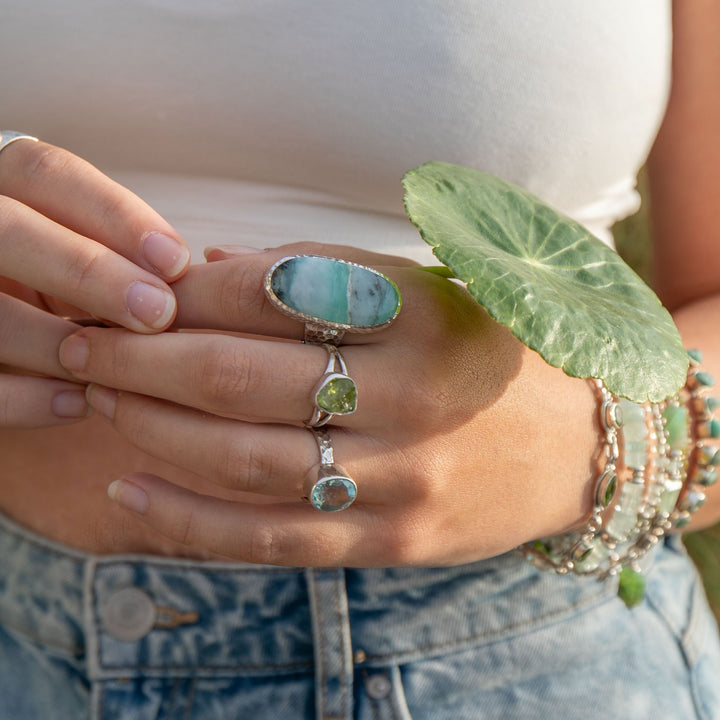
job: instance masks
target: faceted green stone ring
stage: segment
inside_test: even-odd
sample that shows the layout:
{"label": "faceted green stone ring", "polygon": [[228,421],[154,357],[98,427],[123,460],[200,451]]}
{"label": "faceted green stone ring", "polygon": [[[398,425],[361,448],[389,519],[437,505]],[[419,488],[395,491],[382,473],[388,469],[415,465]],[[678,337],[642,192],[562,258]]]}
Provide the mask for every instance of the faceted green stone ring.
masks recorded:
{"label": "faceted green stone ring", "polygon": [[339,344],[346,331],[363,333],[381,329],[393,322],[401,307],[401,295],[395,283],[383,274],[371,268],[344,260],[314,255],[297,255],[281,259],[270,268],[265,277],[265,291],[271,303],[284,314],[305,323],[305,341],[311,343],[326,343]]}
{"label": "faceted green stone ring", "polygon": [[309,427],[319,427],[325,424],[335,415],[345,415],[352,414],[357,409],[357,388],[353,379],[349,377],[346,364],[340,352],[334,345],[322,343],[329,355],[328,362],[323,375],[315,387],[312,394],[314,409],[313,415],[305,424]]}
{"label": "faceted green stone ring", "polygon": [[324,428],[311,428],[320,451],[320,463],[311,468],[306,477],[303,499],[309,502],[315,509],[325,512],[335,512],[343,510],[350,506],[355,500],[357,496],[357,485],[342,467],[334,462],[334,456],[330,436]]}

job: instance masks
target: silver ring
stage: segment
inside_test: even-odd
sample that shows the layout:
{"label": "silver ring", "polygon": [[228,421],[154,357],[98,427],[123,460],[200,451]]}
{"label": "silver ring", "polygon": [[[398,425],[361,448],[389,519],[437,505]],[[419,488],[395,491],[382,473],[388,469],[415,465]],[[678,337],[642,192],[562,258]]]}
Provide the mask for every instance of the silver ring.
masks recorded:
{"label": "silver ring", "polygon": [[27,139],[38,143],[38,139],[30,135],[15,131],[9,130],[2,130],[0,133],[0,152],[13,142],[23,139]]}
{"label": "silver ring", "polygon": [[320,463],[313,466],[306,476],[303,499],[308,501],[315,509],[325,512],[335,512],[347,509],[355,500],[357,496],[357,485],[342,467],[334,462],[334,455],[330,436],[324,428],[309,428],[316,440],[320,453]]}
{"label": "silver ring", "polygon": [[267,296],[272,305],[287,316],[305,323],[304,341],[313,344],[330,343],[338,346],[345,332],[368,333],[387,327],[394,321],[401,308],[400,291],[392,280],[373,268],[340,259],[311,255],[296,255],[283,258],[274,264],[266,273],[264,287]]}
{"label": "silver ring", "polygon": [[336,415],[348,415],[354,413],[357,407],[357,387],[354,381],[348,374],[346,363],[341,353],[334,345],[327,343],[322,344],[328,353],[328,362],[323,374],[313,390],[312,395],[314,410],[310,419],[304,424],[308,427],[319,427],[326,424]]}

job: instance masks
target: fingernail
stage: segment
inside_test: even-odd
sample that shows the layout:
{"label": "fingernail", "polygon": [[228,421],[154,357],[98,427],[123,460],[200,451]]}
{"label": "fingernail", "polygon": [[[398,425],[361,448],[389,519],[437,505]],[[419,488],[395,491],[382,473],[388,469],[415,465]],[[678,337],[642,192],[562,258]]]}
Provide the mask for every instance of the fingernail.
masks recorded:
{"label": "fingernail", "polygon": [[89,351],[89,347],[87,339],[81,335],[71,335],[62,342],[59,348],[59,361],[64,368],[70,372],[74,373],[78,373],[84,370],[87,362]]}
{"label": "fingernail", "polygon": [[92,384],[87,387],[86,394],[88,404],[105,417],[112,420],[114,418],[115,410],[118,394],[116,390],[102,386]]}
{"label": "fingernail", "polygon": [[91,413],[91,409],[86,400],[84,391],[74,391],[70,390],[58,392],[53,398],[51,404],[52,411],[57,417],[64,418],[81,418],[86,417]]}
{"label": "fingernail", "polygon": [[149,505],[149,500],[147,495],[143,489],[136,485],[124,479],[120,479],[112,482],[107,489],[108,497],[119,505],[135,513],[142,514],[146,512]]}
{"label": "fingernail", "polygon": [[235,256],[263,253],[266,250],[253,247],[241,245],[220,245],[206,247],[203,251],[204,257],[208,260],[212,255],[221,254]]}
{"label": "fingernail", "polygon": [[127,291],[126,300],[128,309],[133,316],[149,328],[158,329],[165,327],[173,317],[175,310],[175,299],[172,294],[158,287],[142,282],[136,282],[131,285]]}
{"label": "fingernail", "polygon": [[190,259],[190,250],[176,240],[159,232],[152,232],[147,235],[143,243],[143,250],[146,260],[159,272],[169,277],[173,277],[182,271]]}

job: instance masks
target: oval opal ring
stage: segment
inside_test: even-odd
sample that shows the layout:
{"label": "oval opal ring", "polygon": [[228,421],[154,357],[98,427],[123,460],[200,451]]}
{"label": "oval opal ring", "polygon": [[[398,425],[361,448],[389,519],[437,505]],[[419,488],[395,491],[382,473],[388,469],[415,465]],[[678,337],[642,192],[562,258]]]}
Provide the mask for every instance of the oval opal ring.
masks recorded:
{"label": "oval opal ring", "polygon": [[320,463],[312,467],[306,476],[303,499],[308,501],[315,509],[325,512],[336,512],[348,508],[355,500],[357,496],[357,485],[342,467],[334,462],[334,456],[330,436],[324,428],[310,428],[320,449]]}
{"label": "oval opal ring", "polygon": [[330,421],[334,415],[350,415],[357,409],[357,388],[355,382],[348,374],[346,363],[341,353],[334,345],[327,343],[322,343],[329,356],[328,362],[322,377],[316,385],[312,394],[314,408],[313,415],[305,424],[309,427],[319,427]]}
{"label": "oval opal ring", "polygon": [[397,316],[401,307],[400,291],[392,280],[374,269],[355,263],[334,258],[310,255],[296,255],[281,259],[270,268],[265,277],[265,291],[272,305],[288,316],[305,323],[305,342],[339,344],[345,332],[371,332],[388,326]]}
{"label": "oval opal ring", "polygon": [[27,139],[38,143],[38,139],[28,134],[10,130],[0,130],[0,152],[11,143],[23,139]]}

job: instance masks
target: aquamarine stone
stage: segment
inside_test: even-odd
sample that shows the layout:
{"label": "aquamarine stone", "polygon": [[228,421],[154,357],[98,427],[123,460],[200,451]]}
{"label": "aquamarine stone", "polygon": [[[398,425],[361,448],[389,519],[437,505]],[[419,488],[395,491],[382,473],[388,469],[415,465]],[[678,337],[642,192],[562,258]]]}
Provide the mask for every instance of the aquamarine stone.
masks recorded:
{"label": "aquamarine stone", "polygon": [[399,312],[401,302],[399,290],[391,280],[373,269],[336,259],[317,256],[294,256],[281,261],[272,271],[269,283],[269,292],[283,304],[308,320],[317,319],[335,324],[367,329],[380,327],[390,322]]}
{"label": "aquamarine stone", "polygon": [[343,510],[353,503],[357,494],[357,486],[349,477],[337,475],[322,478],[313,486],[309,498],[312,505],[317,509],[326,512],[334,512]]}

